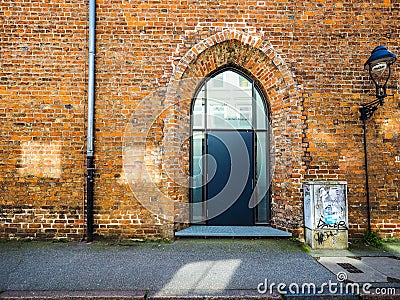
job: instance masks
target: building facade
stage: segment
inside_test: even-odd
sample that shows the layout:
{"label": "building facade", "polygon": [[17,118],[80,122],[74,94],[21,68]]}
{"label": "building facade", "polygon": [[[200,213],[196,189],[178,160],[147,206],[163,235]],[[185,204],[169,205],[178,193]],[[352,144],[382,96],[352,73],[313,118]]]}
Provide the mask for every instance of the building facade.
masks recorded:
{"label": "building facade", "polygon": [[[292,232],[296,236],[304,235],[303,200],[303,183],[314,180],[347,182],[349,237],[360,238],[368,227],[362,123],[359,108],[374,99],[374,86],[363,66],[376,45],[385,45],[394,53],[399,53],[399,2],[387,0],[373,1],[224,1],[202,0],[162,1],[96,0],[96,43],[94,143],[94,234],[106,238],[173,238],[174,232],[191,224],[220,225],[266,225]],[[59,0],[15,1],[1,2],[0,115],[0,238],[53,238],[84,239],[86,232],[87,181],[86,148],[88,116],[88,2]],[[371,226],[387,237],[400,237],[400,101],[398,95],[399,66],[394,64],[385,102],[367,122],[367,141]],[[226,204],[223,215],[213,200],[228,185],[220,200],[244,198],[245,206]],[[219,172],[212,167],[225,159],[232,160],[232,166]]]}

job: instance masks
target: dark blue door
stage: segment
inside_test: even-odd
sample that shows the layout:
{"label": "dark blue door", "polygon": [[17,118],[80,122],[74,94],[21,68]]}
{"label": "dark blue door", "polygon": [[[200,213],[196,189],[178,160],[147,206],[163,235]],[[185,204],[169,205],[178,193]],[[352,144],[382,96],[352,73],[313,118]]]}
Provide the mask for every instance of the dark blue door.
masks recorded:
{"label": "dark blue door", "polygon": [[252,195],[253,163],[253,133],[244,131],[214,131],[207,134],[207,182],[206,186],[207,204],[206,203],[207,211],[208,225],[254,225],[253,209],[248,207]]}

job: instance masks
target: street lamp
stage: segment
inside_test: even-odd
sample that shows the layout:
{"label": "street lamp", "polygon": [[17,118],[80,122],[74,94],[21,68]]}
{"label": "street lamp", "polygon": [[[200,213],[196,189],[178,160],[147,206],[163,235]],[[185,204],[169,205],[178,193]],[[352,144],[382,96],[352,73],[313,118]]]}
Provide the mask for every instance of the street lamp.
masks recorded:
{"label": "street lamp", "polygon": [[366,186],[367,208],[368,231],[371,231],[370,204],[368,169],[367,145],[366,142],[366,120],[372,116],[379,106],[382,106],[387,95],[386,91],[388,82],[391,75],[391,66],[396,60],[396,55],[391,52],[384,46],[378,46],[372,51],[371,55],[364,65],[364,69],[368,71],[371,79],[375,85],[376,89],[376,99],[364,105],[360,108],[361,118],[363,122],[364,140],[364,150],[365,170]]}

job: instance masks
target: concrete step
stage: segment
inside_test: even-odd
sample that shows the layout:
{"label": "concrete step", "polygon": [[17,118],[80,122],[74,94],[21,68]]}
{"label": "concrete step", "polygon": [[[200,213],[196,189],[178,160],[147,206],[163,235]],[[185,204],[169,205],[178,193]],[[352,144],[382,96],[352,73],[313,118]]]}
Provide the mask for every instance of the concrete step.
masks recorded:
{"label": "concrete step", "polygon": [[210,226],[194,225],[179,231],[175,233],[175,237],[261,237],[288,238],[292,236],[291,232],[286,232],[278,229],[266,226]]}

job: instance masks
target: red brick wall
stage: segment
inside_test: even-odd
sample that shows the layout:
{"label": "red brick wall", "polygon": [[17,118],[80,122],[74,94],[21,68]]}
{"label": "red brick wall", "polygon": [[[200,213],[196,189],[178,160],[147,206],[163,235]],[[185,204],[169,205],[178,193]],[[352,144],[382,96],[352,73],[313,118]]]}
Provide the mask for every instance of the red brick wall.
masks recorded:
{"label": "red brick wall", "polygon": [[87,15],[85,2],[81,1],[66,2],[60,1],[2,1],[0,5],[1,24],[0,43],[1,50],[0,65],[0,222],[0,236],[12,238],[17,237],[64,237],[76,239],[81,238],[84,231],[84,179],[83,175],[85,138],[86,74]]}
{"label": "red brick wall", "polygon": [[[400,4],[395,1],[354,2],[320,1],[98,1],[97,10],[96,98],[95,211],[96,234],[108,237],[172,237],[172,229],[180,227],[177,221],[186,221],[187,188],[173,181],[188,171],[188,144],[177,145],[171,153],[165,153],[166,144],[173,145],[172,135],[178,132],[177,140],[185,136],[191,89],[185,91],[186,102],[165,112],[152,126],[148,135],[134,131],[143,124],[141,118],[174,101],[153,93],[170,83],[193,76],[205,76],[226,62],[235,63],[256,80],[263,88],[270,107],[276,146],[276,166],[273,184],[273,224],[300,234],[302,227],[302,203],[301,182],[312,179],[338,179],[348,181],[350,235],[357,237],[366,229],[365,190],[362,125],[358,109],[360,104],[373,100],[373,86],[362,66],[377,44],[385,44],[392,52],[399,54],[399,26],[397,21]],[[56,2],[36,1],[24,2],[16,0],[0,4],[0,13],[4,21],[1,28],[0,125],[0,235],[4,237],[57,237],[82,238],[84,233],[86,86],[87,30],[88,4],[84,2]],[[400,235],[399,207],[400,171],[400,112],[397,83],[400,69],[396,63],[388,92],[393,94],[368,122],[368,145],[373,228],[378,227],[385,236]],[[146,156],[134,151],[138,141],[144,143]],[[138,170],[149,172],[155,184],[146,182]],[[173,126],[175,120],[183,120],[181,127]],[[253,57],[253,61],[247,60],[242,55]],[[134,157],[136,161],[125,160]]]}

